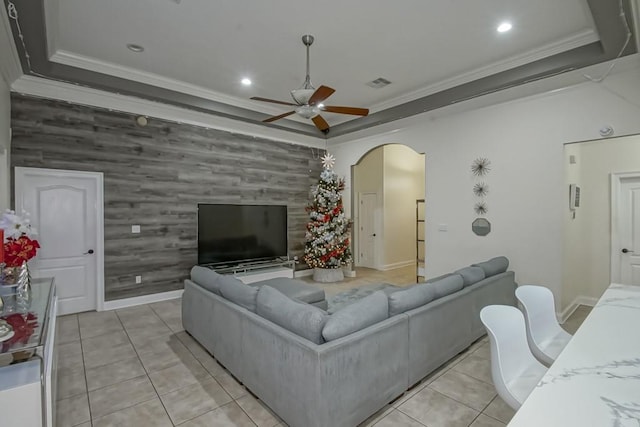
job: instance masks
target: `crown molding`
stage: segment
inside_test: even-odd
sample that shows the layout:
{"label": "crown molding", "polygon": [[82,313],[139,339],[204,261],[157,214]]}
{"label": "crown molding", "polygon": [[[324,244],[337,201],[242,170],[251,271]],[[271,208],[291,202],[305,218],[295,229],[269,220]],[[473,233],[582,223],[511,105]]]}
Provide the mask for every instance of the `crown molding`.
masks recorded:
{"label": "crown molding", "polygon": [[232,96],[200,86],[148,72],[116,64],[63,50],[58,50],[49,57],[52,62],[118,77],[125,79],[160,87],[187,94],[263,113],[276,115],[282,113],[282,109],[258,102]]}
{"label": "crown molding", "polygon": [[505,59],[474,70],[438,82],[389,100],[381,102],[371,106],[370,110],[373,112],[379,111],[448,89],[485,77],[539,60],[576,48],[595,42],[599,41],[598,35],[592,30],[585,30],[585,31],[547,45]]}
{"label": "crown molding", "polygon": [[5,4],[3,1],[0,10],[0,56],[2,59],[0,62],[0,76],[10,85],[20,77],[23,75],[20,59],[15,45],[7,11],[5,8]]}
{"label": "crown molding", "polygon": [[[118,77],[129,80],[164,88],[210,100],[271,115],[278,115],[283,113],[282,109],[262,102],[232,96],[200,86],[148,72],[116,64],[63,50],[57,50],[51,54],[50,61],[60,64]],[[301,117],[296,114],[282,119],[308,124],[308,120]]]}
{"label": "crown molding", "polygon": [[204,113],[167,104],[147,100],[53,80],[24,75],[15,81],[11,86],[12,91],[38,97],[60,100],[78,104],[158,118],[174,122],[238,133],[260,138],[317,148],[325,148],[325,142],[324,138],[293,134],[287,131],[269,128],[259,125]]}
{"label": "crown molding", "polygon": [[598,85],[603,88],[606,84],[606,80],[601,83],[593,83],[584,76],[588,74],[600,76],[613,64],[615,64],[607,79],[611,79],[613,76],[627,74],[636,75],[640,70],[640,52],[623,57],[565,73],[556,75],[540,80],[533,81],[496,92],[490,93],[474,98],[384,124],[350,133],[336,136],[328,139],[328,147],[332,149],[347,144],[353,144],[373,138],[387,138],[391,141],[397,139],[397,134],[413,127],[449,116],[459,115],[470,111],[493,107],[506,104],[514,104],[544,98],[556,93],[579,90],[588,85]]}

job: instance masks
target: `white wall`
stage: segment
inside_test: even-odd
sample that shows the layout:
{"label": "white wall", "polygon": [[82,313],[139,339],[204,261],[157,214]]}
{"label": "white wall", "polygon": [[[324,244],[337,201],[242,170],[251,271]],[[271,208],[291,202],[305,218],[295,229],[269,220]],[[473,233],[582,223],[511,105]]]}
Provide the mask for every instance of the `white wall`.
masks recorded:
{"label": "white wall", "polygon": [[[566,171],[565,190],[568,195],[568,185],[573,182],[581,187],[580,207],[576,211],[575,220],[569,211],[567,203],[563,214],[565,223],[565,266],[563,286],[563,304],[569,307],[572,303],[597,300],[610,284],[611,220],[611,187],[610,174],[618,172],[640,172],[640,135],[566,145],[565,150],[565,165]],[[571,155],[575,156],[576,164],[568,164]]]}
{"label": "white wall", "polygon": [[[426,238],[427,278],[497,255],[508,255],[518,283],[541,283],[551,288],[560,302],[563,274],[563,230],[566,202],[564,180],[563,143],[595,139],[602,124],[612,124],[618,136],[640,133],[640,67],[635,66],[617,74],[612,74],[602,83],[587,82],[567,88],[461,113],[439,117],[440,112],[425,113],[411,121],[411,125],[389,133],[352,140],[329,147],[337,159],[336,171],[347,178],[350,167],[366,152],[377,146],[393,142],[407,145],[426,155]],[[478,237],[471,232],[474,197],[471,190],[474,181],[469,169],[473,160],[480,156],[490,158],[493,167],[486,180],[492,184],[487,198],[489,211],[486,216],[492,222],[492,231],[487,237]],[[438,224],[447,224],[448,231],[438,231]]]}
{"label": "white wall", "polygon": [[[382,268],[384,257],[384,246],[381,244],[384,240],[383,214],[384,186],[383,182],[384,162],[384,149],[381,147],[372,151],[362,158],[358,164],[354,164],[353,173],[353,190],[354,202],[358,203],[360,193],[377,193],[377,203],[374,215],[375,230],[378,237],[376,242],[374,267],[380,269]],[[354,260],[356,265],[360,265],[358,261],[358,254],[360,253],[358,228],[360,211],[356,205],[352,215],[346,215],[351,217],[354,222],[355,253]],[[342,196],[346,206],[349,205],[348,197]],[[344,193],[345,195],[349,193],[351,186],[350,184]],[[345,180],[350,179],[345,176]]]}
{"label": "white wall", "polygon": [[0,212],[10,207],[10,170],[9,166],[10,146],[10,92],[8,84],[0,77]]}
{"label": "white wall", "polygon": [[425,177],[425,159],[423,154],[419,154],[407,146],[395,144],[384,145],[384,214],[384,262],[383,269],[390,269],[415,264],[416,256],[416,199],[424,199]]}

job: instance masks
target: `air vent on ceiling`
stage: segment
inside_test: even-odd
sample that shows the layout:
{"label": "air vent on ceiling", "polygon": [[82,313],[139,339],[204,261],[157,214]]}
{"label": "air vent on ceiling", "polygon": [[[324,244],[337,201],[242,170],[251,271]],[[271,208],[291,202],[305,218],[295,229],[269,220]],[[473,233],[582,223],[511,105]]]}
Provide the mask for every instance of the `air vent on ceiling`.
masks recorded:
{"label": "air vent on ceiling", "polygon": [[386,86],[390,84],[392,82],[382,77],[380,77],[376,79],[366,83],[367,86],[374,88],[381,88]]}

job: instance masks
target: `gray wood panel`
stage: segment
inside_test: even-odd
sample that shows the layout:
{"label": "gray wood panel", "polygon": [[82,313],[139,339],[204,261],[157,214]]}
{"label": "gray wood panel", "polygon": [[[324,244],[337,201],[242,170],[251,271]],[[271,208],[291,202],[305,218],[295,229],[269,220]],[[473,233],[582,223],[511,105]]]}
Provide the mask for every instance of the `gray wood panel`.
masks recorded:
{"label": "gray wood panel", "polygon": [[[136,126],[134,115],[57,101],[11,94],[12,131],[11,165],[16,166],[104,172],[105,264],[105,300],[110,300],[180,289],[192,266],[197,262],[196,217],[197,203],[288,204],[289,242],[289,255],[302,257],[307,216],[305,211],[310,186],[316,183],[321,169],[318,151],[307,147],[150,118],[147,127]],[[131,234],[131,224],[141,224],[141,234]],[[142,275],[143,284],[135,285],[135,275]]]}

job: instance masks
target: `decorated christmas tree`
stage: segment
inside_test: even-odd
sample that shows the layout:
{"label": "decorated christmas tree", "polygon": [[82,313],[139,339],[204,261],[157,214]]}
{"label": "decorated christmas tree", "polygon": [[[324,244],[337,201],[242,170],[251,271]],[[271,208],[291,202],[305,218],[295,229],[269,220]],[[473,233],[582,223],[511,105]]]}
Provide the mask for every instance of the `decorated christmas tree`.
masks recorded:
{"label": "decorated christmas tree", "polygon": [[307,225],[304,261],[312,268],[327,269],[337,269],[351,262],[351,252],[349,235],[352,221],[345,217],[341,193],[344,189],[345,184],[332,169],[333,165],[333,156],[327,154],[323,159],[324,168],[320,176],[318,184],[311,189],[311,196],[312,200],[307,209],[310,219]]}

